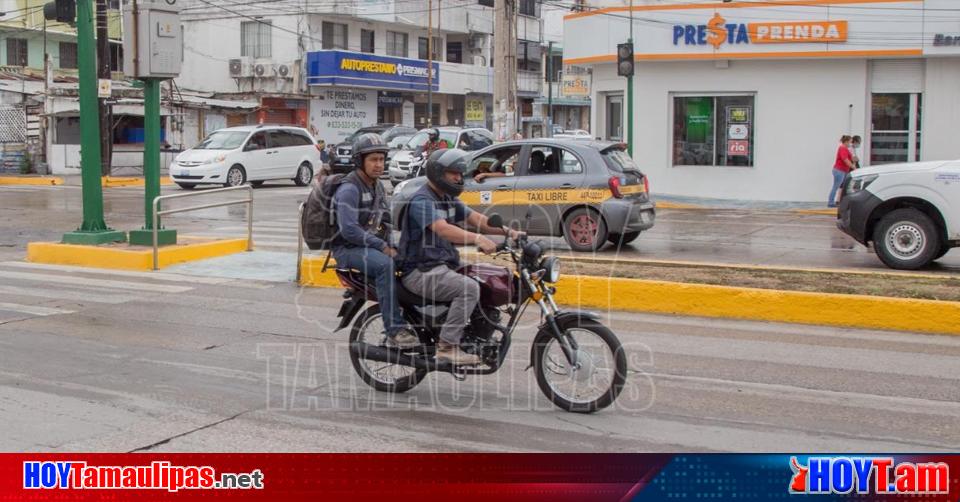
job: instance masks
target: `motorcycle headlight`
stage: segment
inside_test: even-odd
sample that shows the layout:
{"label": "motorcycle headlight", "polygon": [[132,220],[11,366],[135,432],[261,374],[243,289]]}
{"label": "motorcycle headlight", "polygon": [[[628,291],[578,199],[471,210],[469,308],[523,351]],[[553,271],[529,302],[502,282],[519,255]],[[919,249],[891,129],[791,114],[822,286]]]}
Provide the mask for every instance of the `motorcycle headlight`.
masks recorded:
{"label": "motorcycle headlight", "polygon": [[540,267],[545,270],[544,281],[548,283],[555,283],[559,281],[561,270],[559,257],[549,257],[544,259]]}
{"label": "motorcycle headlight", "polygon": [[878,178],[877,174],[863,176],[853,177],[847,186],[846,193],[851,194],[858,192],[865,189]]}

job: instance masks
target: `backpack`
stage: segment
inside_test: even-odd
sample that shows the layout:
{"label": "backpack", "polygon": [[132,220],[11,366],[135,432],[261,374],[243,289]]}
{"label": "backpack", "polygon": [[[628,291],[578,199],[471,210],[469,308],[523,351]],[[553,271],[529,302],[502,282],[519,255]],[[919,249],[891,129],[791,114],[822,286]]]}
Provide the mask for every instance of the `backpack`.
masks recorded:
{"label": "backpack", "polygon": [[307,199],[300,223],[304,241],[310,250],[328,250],[339,229],[334,208],[334,195],[341,184],[347,182],[346,178],[351,174],[335,174],[318,177]]}

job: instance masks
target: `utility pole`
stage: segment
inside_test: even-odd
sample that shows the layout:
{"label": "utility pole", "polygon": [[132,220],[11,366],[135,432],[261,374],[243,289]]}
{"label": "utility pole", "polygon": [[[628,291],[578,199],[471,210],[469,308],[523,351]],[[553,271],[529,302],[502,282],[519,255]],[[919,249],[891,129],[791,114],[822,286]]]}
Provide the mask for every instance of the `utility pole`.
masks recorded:
{"label": "utility pole", "polygon": [[516,130],[516,62],[515,13],[514,0],[495,0],[494,35],[495,46],[494,51],[494,122],[495,132],[499,140],[508,140],[512,138]]}
{"label": "utility pole", "polygon": [[433,65],[433,61],[432,10],[432,0],[428,0],[428,41],[427,45],[428,53],[428,72],[427,107],[427,126],[432,127],[432,105]]}
{"label": "utility pole", "polygon": [[552,49],[553,43],[551,40],[548,44],[547,69],[548,99],[548,115],[547,126],[548,130],[547,137],[553,137],[553,106],[552,99],[553,95],[552,90],[554,78],[553,59]]}
{"label": "utility pole", "polygon": [[[111,79],[111,58],[108,28],[108,9],[107,0],[96,0],[97,27],[96,32],[98,57],[97,61],[98,79]],[[99,116],[101,147],[102,156],[101,171],[101,176],[109,176],[111,172],[112,158],[112,128],[111,119],[106,98],[99,98]]]}
{"label": "utility pole", "polygon": [[94,15],[93,0],[79,0],[76,5],[76,19],[78,56],[80,112],[83,221],[80,227],[75,231],[64,234],[63,242],[69,244],[81,244],[94,245],[112,242],[121,242],[126,240],[125,233],[108,228],[103,218],[103,199],[100,173],[101,165],[101,153],[99,133],[98,115],[93,113],[97,108],[96,49],[94,31]]}
{"label": "utility pole", "polygon": [[[634,109],[633,96],[634,91],[633,78],[635,67],[627,78],[627,106],[628,110],[627,117],[627,141],[628,153],[632,159],[633,153],[633,133],[634,131],[633,122]],[[629,7],[629,37],[628,42],[633,48],[633,0],[630,0]]]}

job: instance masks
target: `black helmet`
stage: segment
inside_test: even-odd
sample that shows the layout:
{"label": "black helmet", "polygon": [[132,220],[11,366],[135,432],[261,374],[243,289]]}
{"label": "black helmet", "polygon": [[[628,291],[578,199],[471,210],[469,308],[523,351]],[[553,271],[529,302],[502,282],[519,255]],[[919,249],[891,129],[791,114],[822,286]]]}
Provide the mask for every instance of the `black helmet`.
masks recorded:
{"label": "black helmet", "polygon": [[458,172],[465,177],[468,169],[469,154],[459,150],[451,150],[446,149],[433,152],[427,160],[425,168],[427,178],[431,182],[444,193],[452,197],[457,197],[464,191],[464,184],[463,179],[458,183],[451,183],[446,180],[444,176],[444,172]]}
{"label": "black helmet", "polygon": [[429,128],[431,129],[427,129],[428,137],[430,141],[435,142],[439,140],[439,130],[435,128]]}
{"label": "black helmet", "polygon": [[390,150],[388,145],[384,142],[380,135],[375,133],[364,133],[357,138],[353,143],[352,159],[355,167],[359,169],[363,169],[363,160],[366,155],[372,153],[380,153],[387,154]]}

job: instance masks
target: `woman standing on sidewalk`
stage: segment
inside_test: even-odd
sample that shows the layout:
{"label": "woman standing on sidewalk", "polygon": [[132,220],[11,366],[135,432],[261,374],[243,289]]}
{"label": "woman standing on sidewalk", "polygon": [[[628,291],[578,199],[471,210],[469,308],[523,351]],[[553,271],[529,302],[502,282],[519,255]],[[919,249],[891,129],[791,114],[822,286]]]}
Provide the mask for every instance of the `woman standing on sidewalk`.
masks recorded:
{"label": "woman standing on sidewalk", "polygon": [[837,151],[836,156],[835,163],[833,167],[833,183],[828,200],[828,207],[832,208],[837,206],[838,192],[846,175],[854,168],[853,157],[850,151],[850,146],[851,136],[847,135],[843,135],[840,140],[840,144]]}

